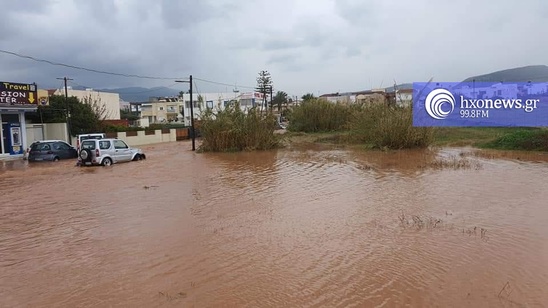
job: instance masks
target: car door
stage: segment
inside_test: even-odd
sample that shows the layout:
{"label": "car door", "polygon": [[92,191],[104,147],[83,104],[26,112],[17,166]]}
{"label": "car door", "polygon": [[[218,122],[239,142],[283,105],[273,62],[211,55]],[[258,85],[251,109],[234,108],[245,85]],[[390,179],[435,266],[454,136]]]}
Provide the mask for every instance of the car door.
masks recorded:
{"label": "car door", "polygon": [[31,148],[31,150],[29,153],[29,160],[41,161],[45,159],[47,159],[47,157],[51,151],[51,146],[47,143],[34,143]]}
{"label": "car door", "polygon": [[116,156],[116,160],[120,162],[130,161],[131,159],[131,152],[128,145],[123,141],[121,140],[114,140],[114,145]]}
{"label": "car door", "polygon": [[69,145],[65,143],[61,142],[55,142],[53,146],[55,154],[62,159],[68,159],[76,157],[75,150]]}

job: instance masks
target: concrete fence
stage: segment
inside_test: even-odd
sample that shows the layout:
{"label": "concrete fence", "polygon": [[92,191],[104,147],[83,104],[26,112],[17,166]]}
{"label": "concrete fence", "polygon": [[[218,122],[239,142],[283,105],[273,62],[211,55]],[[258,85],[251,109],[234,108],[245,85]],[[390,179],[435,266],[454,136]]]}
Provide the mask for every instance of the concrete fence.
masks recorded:
{"label": "concrete fence", "polygon": [[[133,146],[139,146],[143,145],[167,142],[173,142],[188,139],[188,128],[172,128],[170,129],[159,129],[151,131],[135,131],[121,132],[107,133],[107,138],[117,138],[125,141],[128,145]],[[73,139],[73,145],[76,145],[76,136]]]}

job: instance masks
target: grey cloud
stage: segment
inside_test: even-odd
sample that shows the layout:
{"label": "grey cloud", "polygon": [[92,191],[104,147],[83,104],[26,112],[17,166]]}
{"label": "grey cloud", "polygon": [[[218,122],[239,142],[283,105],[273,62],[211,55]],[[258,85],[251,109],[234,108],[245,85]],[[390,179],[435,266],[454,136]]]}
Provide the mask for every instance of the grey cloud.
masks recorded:
{"label": "grey cloud", "polygon": [[285,32],[271,33],[267,38],[263,39],[262,49],[268,51],[301,48],[306,48],[310,47],[314,48],[318,48],[322,46],[329,45],[336,35],[336,34],[328,29],[328,27],[324,27],[317,21],[302,21],[296,25],[290,33]]}
{"label": "grey cloud", "polygon": [[[240,0],[126,1],[115,0],[31,1],[0,0],[3,16],[0,20],[0,38],[3,49],[54,61],[101,70],[131,74],[174,77],[189,75],[230,84],[254,85],[257,72],[264,68],[271,71],[277,87],[302,93],[310,91],[332,92],[339,88],[362,89],[364,84],[378,85],[394,79],[403,82],[425,79],[463,79],[471,75],[528,64],[545,64],[548,45],[542,38],[548,5],[543,0],[529,0],[517,7],[513,1],[501,0],[494,5],[486,0],[464,0],[454,3],[445,1],[419,0],[404,2],[396,0],[375,1],[365,0],[316,0],[313,7],[287,0],[280,4],[262,0],[252,2]],[[173,82],[111,76],[60,67],[0,54],[0,80],[28,81],[57,86],[57,77],[68,76],[80,84],[97,88],[137,85],[148,86],[167,86]],[[200,83],[200,91],[226,89]],[[265,10],[279,19],[263,21]],[[337,76],[337,84],[324,76]]]}
{"label": "grey cloud", "polygon": [[111,26],[116,22],[116,15],[118,11],[118,8],[115,3],[115,0],[90,1],[86,0],[74,0],[76,5],[81,6],[83,10],[90,12],[92,17],[99,21],[99,25],[106,26],[106,27]]}
{"label": "grey cloud", "polygon": [[346,56],[348,57],[352,57],[361,55],[361,51],[360,48],[356,47],[348,47],[346,50]]}
{"label": "grey cloud", "polygon": [[225,12],[229,10],[239,8],[236,5],[224,4],[219,7],[214,5],[210,0],[202,0],[198,1],[192,0],[161,0],[161,11],[163,20],[167,27],[173,29],[180,29],[202,23],[210,19],[215,18],[223,17]]}
{"label": "grey cloud", "polygon": [[360,25],[366,23],[371,24],[375,23],[377,19],[377,15],[380,11],[377,4],[378,2],[362,0],[335,0],[335,4],[336,12],[344,19],[349,23],[354,26]]}
{"label": "grey cloud", "polygon": [[296,39],[292,38],[284,37],[286,38],[280,37],[271,37],[273,38],[266,39],[262,45],[263,50],[278,50],[296,48],[302,46],[302,42]]}
{"label": "grey cloud", "polygon": [[269,64],[284,63],[284,64],[289,63],[293,63],[295,62],[297,57],[295,55],[289,54],[279,54],[272,56],[267,63]]}
{"label": "grey cloud", "polygon": [[12,12],[35,13],[41,13],[45,12],[54,1],[50,0],[27,0],[23,1],[5,0],[0,0],[0,6],[3,12]]}

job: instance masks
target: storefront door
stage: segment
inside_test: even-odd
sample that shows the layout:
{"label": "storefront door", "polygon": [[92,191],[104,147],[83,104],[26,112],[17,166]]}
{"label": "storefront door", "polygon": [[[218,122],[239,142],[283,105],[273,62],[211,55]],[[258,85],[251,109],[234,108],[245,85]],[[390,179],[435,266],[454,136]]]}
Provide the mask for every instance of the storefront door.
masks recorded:
{"label": "storefront door", "polygon": [[19,114],[1,114],[1,121],[2,124],[1,129],[1,149],[0,154],[9,154],[14,155],[19,154],[23,154],[24,148],[23,150],[22,138],[23,138],[19,120]]}

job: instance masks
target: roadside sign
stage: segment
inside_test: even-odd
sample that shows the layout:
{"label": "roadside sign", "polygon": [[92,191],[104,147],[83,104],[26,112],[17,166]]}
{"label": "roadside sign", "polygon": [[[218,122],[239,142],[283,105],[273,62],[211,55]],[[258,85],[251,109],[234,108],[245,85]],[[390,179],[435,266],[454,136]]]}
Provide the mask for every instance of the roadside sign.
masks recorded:
{"label": "roadside sign", "polygon": [[26,84],[6,82],[0,82],[0,105],[36,105],[38,101],[37,92],[37,86],[34,84]]}

